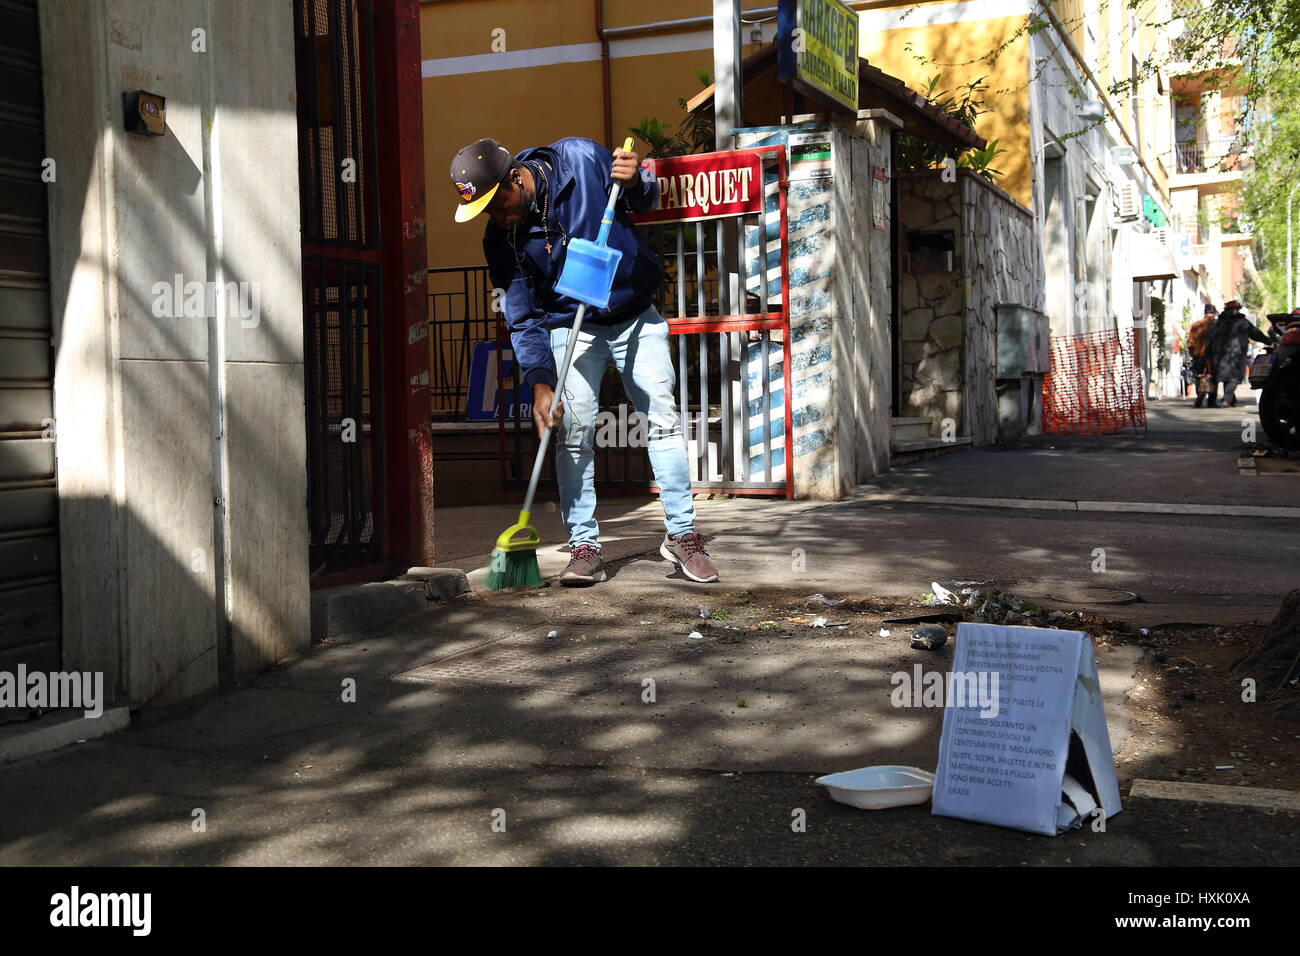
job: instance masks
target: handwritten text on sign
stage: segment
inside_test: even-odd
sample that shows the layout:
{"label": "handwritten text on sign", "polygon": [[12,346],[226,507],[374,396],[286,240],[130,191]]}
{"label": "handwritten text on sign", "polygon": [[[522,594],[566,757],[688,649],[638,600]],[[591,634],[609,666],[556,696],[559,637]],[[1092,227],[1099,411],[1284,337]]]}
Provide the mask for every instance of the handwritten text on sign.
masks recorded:
{"label": "handwritten text on sign", "polygon": [[657,207],[633,217],[639,223],[684,222],[738,215],[761,211],[763,198],[761,158],[758,154],[739,152],[717,152],[648,160],[643,165],[643,175],[652,174],[658,179],[660,198]]}

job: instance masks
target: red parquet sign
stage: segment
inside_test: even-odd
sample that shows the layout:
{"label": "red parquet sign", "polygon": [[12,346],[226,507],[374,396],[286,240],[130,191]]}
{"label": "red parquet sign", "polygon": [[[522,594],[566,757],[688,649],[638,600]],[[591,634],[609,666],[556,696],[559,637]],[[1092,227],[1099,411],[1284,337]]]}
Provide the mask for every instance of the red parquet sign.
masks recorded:
{"label": "red parquet sign", "polygon": [[1042,427],[1046,433],[1108,434],[1130,427],[1146,427],[1143,378],[1137,358],[1136,334],[1108,331],[1071,336],[1052,337],[1050,345],[1051,356],[1050,373],[1044,380]]}
{"label": "red parquet sign", "polygon": [[647,160],[641,165],[657,177],[660,190],[659,204],[648,212],[631,216],[639,223],[687,222],[759,212],[763,207],[763,183],[760,154],[748,151],[727,151]]}

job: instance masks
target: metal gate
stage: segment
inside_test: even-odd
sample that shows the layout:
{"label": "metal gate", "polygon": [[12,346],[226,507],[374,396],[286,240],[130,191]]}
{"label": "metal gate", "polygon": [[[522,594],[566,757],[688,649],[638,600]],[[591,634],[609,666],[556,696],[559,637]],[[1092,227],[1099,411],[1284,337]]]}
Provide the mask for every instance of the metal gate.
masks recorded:
{"label": "metal gate", "polygon": [[61,613],[52,391],[53,381],[46,186],[41,176],[45,154],[39,33],[35,0],[4,0],[0,5],[0,670],[11,671],[20,663],[33,670],[59,670],[61,658]]}
{"label": "metal gate", "polygon": [[370,0],[294,0],[301,198],[308,469],[309,555],[314,584],[326,574],[377,571],[385,546],[384,416],[381,341],[383,272],[380,255],[375,128],[374,13]]}
{"label": "metal gate", "polygon": [[428,268],[427,273],[428,335],[430,359],[430,392],[432,416],[435,421],[458,422],[475,420],[468,412],[470,403],[485,396],[470,395],[470,376],[476,348],[497,340],[500,315],[493,307],[492,287],[487,266],[457,268]]}
{"label": "metal gate", "polygon": [[[793,488],[793,462],[785,443],[791,431],[790,368],[785,358],[789,336],[786,193],[786,157],[783,147],[760,147],[734,152],[758,154],[763,160],[764,212],[683,224],[644,226],[665,264],[666,280],[656,305],[669,324],[677,377],[677,401],[686,439],[694,491],[732,494],[790,496]],[[499,380],[498,396],[503,480],[508,484],[527,482],[537,445],[529,408],[499,398],[516,393],[520,382],[517,368]],[[656,491],[645,448],[596,444],[596,485],[629,493]],[[602,383],[599,412],[622,424],[632,407],[612,367]],[[736,288],[721,280],[728,262],[736,263]],[[544,466],[543,480],[554,483],[554,460]],[[504,324],[498,326],[498,340],[503,349],[509,345]]]}

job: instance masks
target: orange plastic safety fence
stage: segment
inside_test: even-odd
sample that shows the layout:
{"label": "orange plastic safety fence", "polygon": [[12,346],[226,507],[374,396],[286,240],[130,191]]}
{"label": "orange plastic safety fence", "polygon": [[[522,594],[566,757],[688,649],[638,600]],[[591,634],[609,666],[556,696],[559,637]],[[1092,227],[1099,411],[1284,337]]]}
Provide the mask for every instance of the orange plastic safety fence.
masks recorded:
{"label": "orange plastic safety fence", "polygon": [[1048,433],[1107,434],[1129,427],[1146,427],[1143,380],[1138,358],[1136,335],[1113,330],[1069,336],[1052,337],[1050,343],[1050,371],[1043,384],[1043,431]]}

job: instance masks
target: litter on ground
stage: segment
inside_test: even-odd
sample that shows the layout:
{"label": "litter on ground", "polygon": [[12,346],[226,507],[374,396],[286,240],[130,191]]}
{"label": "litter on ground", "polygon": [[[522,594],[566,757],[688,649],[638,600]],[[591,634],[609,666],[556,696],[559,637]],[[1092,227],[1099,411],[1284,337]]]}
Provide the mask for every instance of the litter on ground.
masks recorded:
{"label": "litter on ground", "polygon": [[946,628],[939,624],[931,623],[925,623],[914,629],[911,635],[911,647],[919,649],[936,650],[944,646],[948,640],[948,633]]}
{"label": "litter on ground", "polygon": [[844,599],[829,599],[819,592],[808,597],[807,600],[808,603],[818,603],[830,607],[834,607],[844,603]]}

